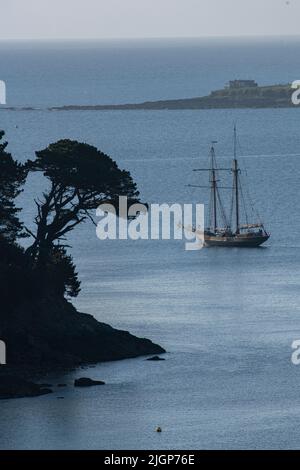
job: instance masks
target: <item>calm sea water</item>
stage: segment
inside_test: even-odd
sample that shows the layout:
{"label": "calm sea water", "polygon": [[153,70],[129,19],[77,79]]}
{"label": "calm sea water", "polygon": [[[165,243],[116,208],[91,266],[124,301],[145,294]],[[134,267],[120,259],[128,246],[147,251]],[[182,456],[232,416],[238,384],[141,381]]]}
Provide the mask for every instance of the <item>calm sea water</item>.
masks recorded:
{"label": "calm sea water", "polygon": [[[130,170],[138,184],[143,200],[150,202],[207,202],[205,193],[185,185],[198,182],[193,167],[206,164],[209,142],[216,138],[219,163],[229,164],[232,153],[232,126],[238,122],[241,166],[247,174],[253,198],[272,236],[263,249],[206,249],[196,252],[185,252],[183,241],[98,241],[93,226],[86,224],[71,235],[72,250],[82,281],[82,291],[75,303],[77,308],[115,326],[152,339],[167,349],[166,362],[149,363],[142,358],[98,365],[94,368],[75,371],[66,376],[45,377],[52,383],[66,382],[71,386],[44,397],[0,402],[0,448],[11,449],[78,449],[275,448],[300,448],[300,368],[291,364],[291,341],[300,338],[299,241],[300,226],[299,199],[300,150],[299,109],[117,112],[49,112],[44,109],[47,105],[122,102],[201,95],[234,78],[253,78],[263,85],[299,79],[298,41],[290,39],[285,41],[258,41],[236,43],[220,41],[168,41],[49,44],[0,44],[0,78],[7,81],[8,104],[39,106],[39,111],[0,111],[0,127],[5,129],[10,151],[21,160],[32,158],[35,151],[60,138],[69,137],[94,144],[113,157],[120,166]],[[29,224],[34,214],[33,197],[42,192],[45,182],[39,177],[32,177],[21,199],[24,220]],[[74,378],[83,375],[105,380],[106,387],[81,390],[71,387]],[[158,424],[164,431],[160,434],[153,432]]]}

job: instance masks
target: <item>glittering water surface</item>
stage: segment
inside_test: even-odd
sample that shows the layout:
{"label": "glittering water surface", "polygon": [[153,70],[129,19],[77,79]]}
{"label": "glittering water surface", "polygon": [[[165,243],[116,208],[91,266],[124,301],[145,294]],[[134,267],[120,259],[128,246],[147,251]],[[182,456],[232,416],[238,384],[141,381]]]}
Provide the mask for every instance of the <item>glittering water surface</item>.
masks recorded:
{"label": "glittering water surface", "polygon": [[[51,104],[122,102],[201,95],[219,87],[232,78],[253,78],[263,83],[287,82],[298,78],[297,43],[292,41],[260,44],[255,42],[242,44],[195,42],[171,43],[120,43],[73,45],[15,46],[0,45],[0,78],[7,80],[10,103],[40,106],[40,111],[0,112],[0,127],[5,129],[10,151],[19,159],[32,158],[35,151],[62,137],[74,138],[94,144],[113,157],[120,166],[130,170],[140,189],[142,199],[148,202],[207,202],[206,194],[199,189],[187,188],[188,183],[199,183],[201,176],[192,172],[194,166],[206,165],[209,141],[216,138],[219,163],[231,164],[233,121],[238,124],[240,163],[255,201],[272,236],[264,248],[256,249],[205,249],[194,252],[185,251],[183,241],[98,241],[93,226],[86,224],[71,235],[72,250],[82,281],[82,291],[75,303],[77,308],[115,326],[152,339],[168,350],[165,362],[147,362],[142,358],[98,365],[94,368],[74,371],[67,375],[46,377],[53,385],[65,381],[69,386],[45,397],[0,401],[0,447],[14,449],[51,448],[72,449],[231,448],[300,448],[300,368],[291,364],[291,341],[300,338],[299,265],[299,180],[300,164],[299,109],[250,110],[90,112],[49,112],[43,108]],[[34,176],[21,198],[24,221],[32,221],[34,208],[33,199],[45,187],[42,178]],[[87,389],[73,389],[73,378],[85,375],[106,381],[106,386]],[[164,431],[160,434],[153,432],[158,424]]]}

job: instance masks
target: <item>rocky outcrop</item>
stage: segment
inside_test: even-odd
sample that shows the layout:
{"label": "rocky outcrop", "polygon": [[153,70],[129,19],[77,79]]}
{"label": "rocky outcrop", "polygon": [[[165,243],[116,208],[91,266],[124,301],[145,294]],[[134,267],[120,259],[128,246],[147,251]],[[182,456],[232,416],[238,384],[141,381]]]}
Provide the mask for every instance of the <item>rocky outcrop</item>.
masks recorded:
{"label": "rocky outcrop", "polygon": [[34,397],[47,394],[52,393],[51,389],[43,387],[43,386],[13,375],[0,375],[0,399],[17,398],[30,397]]}
{"label": "rocky outcrop", "polygon": [[155,356],[148,358],[147,357],[147,361],[164,361],[165,359],[160,357],[156,355],[157,356]]}
{"label": "rocky outcrop", "polygon": [[105,385],[105,382],[97,380],[95,380],[85,377],[81,377],[83,378],[75,379],[74,384],[75,387],[89,387],[97,385]]}
{"label": "rocky outcrop", "polygon": [[25,304],[6,313],[5,317],[0,324],[0,338],[5,341],[7,353],[7,367],[36,367],[42,370],[50,366],[68,367],[75,365],[117,360],[145,355],[158,354],[165,352],[163,348],[147,339],[137,337],[126,331],[116,330],[107,324],[98,322],[95,318],[88,314],[80,313],[66,300],[57,298],[50,298]]}

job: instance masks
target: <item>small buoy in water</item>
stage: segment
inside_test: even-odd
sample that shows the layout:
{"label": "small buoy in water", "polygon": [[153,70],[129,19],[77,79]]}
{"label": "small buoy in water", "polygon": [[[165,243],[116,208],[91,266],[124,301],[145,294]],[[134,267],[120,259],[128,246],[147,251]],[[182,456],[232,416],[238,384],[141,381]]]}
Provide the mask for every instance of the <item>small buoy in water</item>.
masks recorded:
{"label": "small buoy in water", "polygon": [[161,427],[157,427],[156,430],[156,432],[161,433],[162,431]]}

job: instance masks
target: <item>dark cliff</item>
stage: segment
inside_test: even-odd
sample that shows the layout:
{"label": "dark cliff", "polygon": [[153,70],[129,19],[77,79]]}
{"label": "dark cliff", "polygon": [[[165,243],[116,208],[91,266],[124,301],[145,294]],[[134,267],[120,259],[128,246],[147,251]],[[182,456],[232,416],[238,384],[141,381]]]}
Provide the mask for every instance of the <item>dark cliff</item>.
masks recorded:
{"label": "dark cliff", "polygon": [[63,299],[49,297],[35,301],[28,302],[13,308],[2,319],[0,327],[0,338],[6,343],[7,351],[7,361],[8,367],[21,365],[41,368],[51,366],[69,366],[95,362],[108,361],[164,352],[163,348],[146,339],[136,337],[125,331],[117,330],[106,324],[99,322],[90,315],[78,312],[70,303]]}

